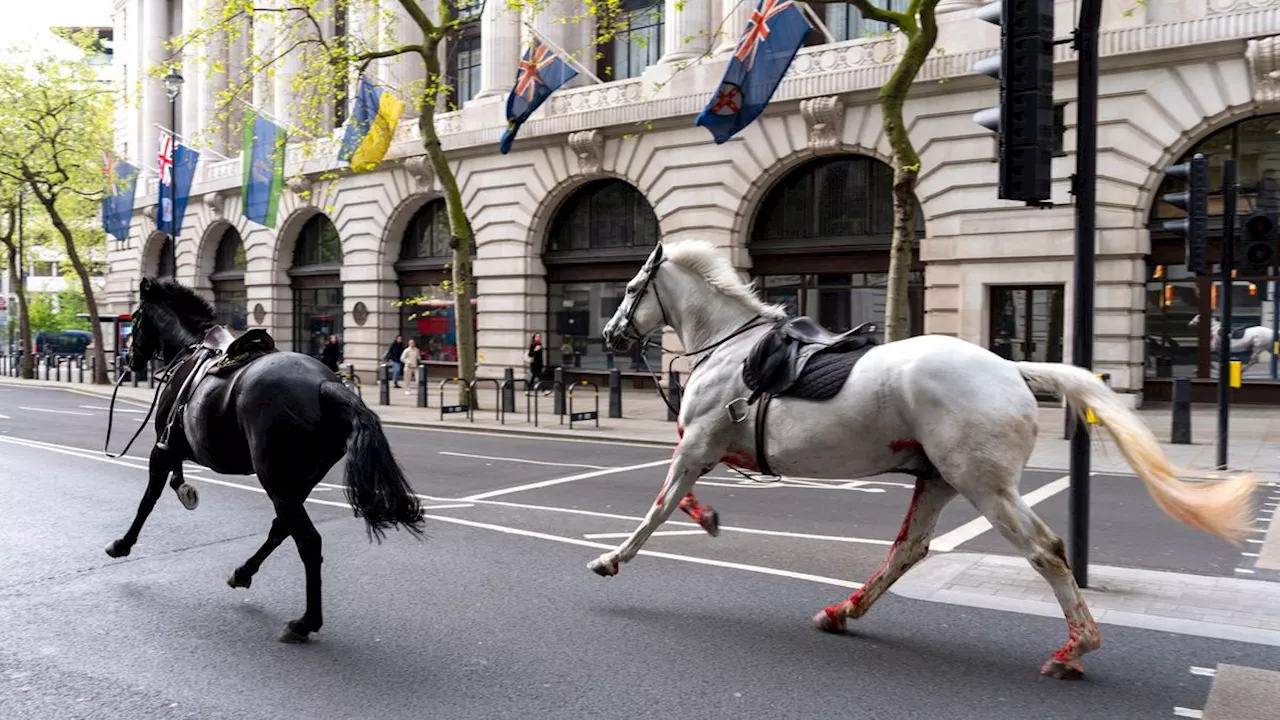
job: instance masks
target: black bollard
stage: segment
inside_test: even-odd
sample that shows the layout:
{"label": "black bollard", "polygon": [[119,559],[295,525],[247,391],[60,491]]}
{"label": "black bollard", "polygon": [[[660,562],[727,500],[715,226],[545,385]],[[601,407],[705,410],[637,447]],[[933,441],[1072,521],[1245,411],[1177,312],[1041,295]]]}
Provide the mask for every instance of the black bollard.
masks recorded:
{"label": "black bollard", "polygon": [[616,368],[610,369],[609,388],[609,401],[608,418],[622,418],[622,380],[620,370]]}
{"label": "black bollard", "polygon": [[515,413],[516,407],[514,377],[514,369],[509,367],[504,369],[503,375],[502,398],[502,413]]}
{"label": "black bollard", "polygon": [[428,377],[427,373],[428,367],[424,364],[419,364],[416,370],[417,376],[417,406],[423,408],[428,407]]}
{"label": "black bollard", "polygon": [[155,370],[153,362],[148,362],[145,369],[148,389],[154,389],[155,385]]}
{"label": "black bollard", "polygon": [[44,360],[43,364],[44,368],[44,379],[47,381],[52,380],[52,356],[47,353],[44,356]]}
{"label": "black bollard", "polygon": [[84,382],[85,359],[84,356],[80,356],[77,361],[78,371],[78,382],[83,385]]}
{"label": "black bollard", "polygon": [[615,357],[613,351],[606,351],[606,368],[612,370],[615,366]]}
{"label": "black bollard", "polygon": [[55,381],[60,383],[62,380],[62,357],[55,357],[54,364],[54,377]]}
{"label": "black bollard", "polygon": [[669,403],[668,414],[668,421],[678,421],[678,412],[681,406],[681,392],[679,382],[679,371],[675,370],[670,370],[668,384],[668,399]]}
{"label": "black bollard", "polygon": [[557,415],[564,415],[566,403],[566,390],[564,382],[564,372],[563,367],[558,367],[553,371],[554,383],[553,412]]}
{"label": "black bollard", "polygon": [[1172,395],[1172,409],[1171,442],[1175,444],[1192,444],[1191,417],[1191,385],[1190,378],[1173,378]]}
{"label": "black bollard", "polygon": [[381,363],[378,367],[377,379],[379,388],[379,404],[385,406],[390,405],[390,380],[388,370],[389,369],[386,363]]}

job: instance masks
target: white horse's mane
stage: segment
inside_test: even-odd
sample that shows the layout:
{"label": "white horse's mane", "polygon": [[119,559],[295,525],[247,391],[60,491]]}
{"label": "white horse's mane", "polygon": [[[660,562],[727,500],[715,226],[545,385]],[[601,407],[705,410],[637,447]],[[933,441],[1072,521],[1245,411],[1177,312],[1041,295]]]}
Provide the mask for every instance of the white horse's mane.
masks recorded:
{"label": "white horse's mane", "polygon": [[684,239],[664,243],[663,252],[664,258],[700,276],[715,290],[727,296],[741,300],[765,317],[775,319],[786,317],[786,311],[782,305],[767,304],[756,295],[754,282],[746,284],[742,281],[724,253],[709,242],[701,239]]}

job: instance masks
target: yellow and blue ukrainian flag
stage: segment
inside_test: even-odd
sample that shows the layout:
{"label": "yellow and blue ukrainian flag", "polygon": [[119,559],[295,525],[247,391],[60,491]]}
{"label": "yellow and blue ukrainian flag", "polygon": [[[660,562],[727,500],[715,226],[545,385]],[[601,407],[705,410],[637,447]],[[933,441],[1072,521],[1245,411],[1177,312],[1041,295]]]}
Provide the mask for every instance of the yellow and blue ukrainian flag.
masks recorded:
{"label": "yellow and blue ukrainian flag", "polygon": [[392,94],[377,87],[365,75],[361,75],[352,115],[347,125],[339,155],[339,161],[348,162],[351,168],[357,171],[373,169],[387,153],[399,119],[404,111],[404,103]]}

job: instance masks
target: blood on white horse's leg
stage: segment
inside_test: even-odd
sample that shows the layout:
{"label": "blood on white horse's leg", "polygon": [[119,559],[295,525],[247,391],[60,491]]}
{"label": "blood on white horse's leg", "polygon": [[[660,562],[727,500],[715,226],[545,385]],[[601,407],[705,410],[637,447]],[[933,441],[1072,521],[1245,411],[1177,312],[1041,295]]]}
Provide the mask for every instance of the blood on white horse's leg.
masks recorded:
{"label": "blood on white horse's leg", "polygon": [[1067,621],[1069,635],[1067,640],[1041,668],[1043,674],[1060,679],[1078,679],[1083,675],[1082,655],[1101,647],[1101,635],[1069,568],[1062,540],[1031,510],[1013,488],[1006,488],[993,495],[972,498],[975,505],[1000,533],[1019,549],[1052,588]]}
{"label": "blood on white horse's leg", "polygon": [[687,514],[709,534],[713,536],[718,536],[719,526],[718,513],[710,505],[701,505],[691,491],[679,503],[678,508]]}
{"label": "blood on white horse's leg", "polygon": [[814,617],[814,623],[821,630],[838,633],[844,631],[846,618],[856,619],[864,615],[879,598],[907,571],[925,557],[940,514],[949,501],[955,497],[956,491],[939,476],[917,479],[912,500],[897,537],[884,564],[866,583],[845,601],[828,606]]}
{"label": "blood on white horse's leg", "polygon": [[669,518],[681,499],[690,494],[690,490],[699,478],[713,467],[715,463],[703,464],[686,442],[677,448],[661,493],[639,526],[616,550],[603,554],[588,564],[589,569],[605,577],[616,575],[622,562],[628,562],[636,555],[652,533]]}

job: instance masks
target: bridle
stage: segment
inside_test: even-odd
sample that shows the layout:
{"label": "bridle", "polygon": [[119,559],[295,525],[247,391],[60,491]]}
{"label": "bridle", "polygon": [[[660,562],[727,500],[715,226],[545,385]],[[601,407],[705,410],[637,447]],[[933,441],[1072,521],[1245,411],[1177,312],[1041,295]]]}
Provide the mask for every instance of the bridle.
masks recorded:
{"label": "bridle", "polygon": [[[139,425],[137,430],[120,453],[114,455],[109,452],[108,448],[112,430],[115,405],[119,389],[125,378],[125,373],[121,372],[115,384],[108,409],[108,422],[103,450],[105,456],[114,459],[124,456],[149,422],[157,404],[160,393],[168,383],[176,367],[191,354],[191,349],[187,348],[176,354],[157,379],[156,389],[146,416]],[[133,330],[130,336],[130,343],[126,356],[126,362],[131,376],[135,371],[133,365],[135,347],[138,347],[138,337],[142,336],[139,330],[142,326],[138,321],[142,314],[141,304],[131,316],[133,320]]]}

